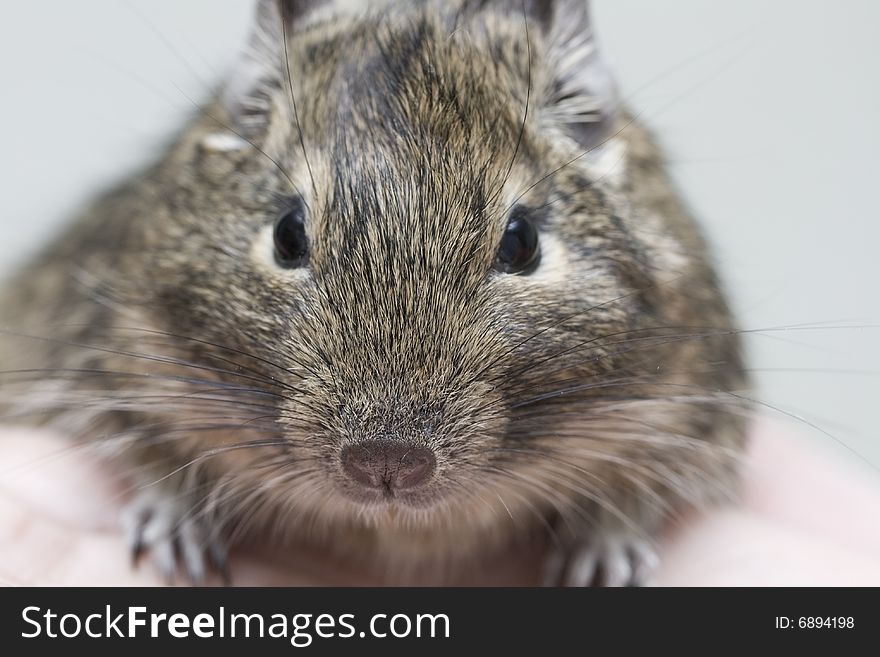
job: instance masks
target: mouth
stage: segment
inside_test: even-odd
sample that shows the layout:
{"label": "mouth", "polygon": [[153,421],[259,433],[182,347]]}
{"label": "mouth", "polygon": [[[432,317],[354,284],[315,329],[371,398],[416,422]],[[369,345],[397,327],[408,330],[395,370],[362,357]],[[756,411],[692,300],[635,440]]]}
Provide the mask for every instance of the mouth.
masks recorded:
{"label": "mouth", "polygon": [[345,498],[361,506],[372,509],[385,508],[390,512],[419,509],[427,509],[437,504],[445,495],[435,486],[422,487],[414,490],[401,490],[389,485],[373,488],[369,488],[354,484],[346,480],[342,482],[338,488]]}

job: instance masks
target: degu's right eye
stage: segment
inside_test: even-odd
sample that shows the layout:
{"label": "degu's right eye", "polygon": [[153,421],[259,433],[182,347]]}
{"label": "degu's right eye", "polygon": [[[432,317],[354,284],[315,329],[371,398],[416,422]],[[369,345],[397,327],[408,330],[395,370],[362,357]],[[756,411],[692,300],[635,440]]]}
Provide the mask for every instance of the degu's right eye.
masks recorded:
{"label": "degu's right eye", "polygon": [[308,240],[305,228],[305,205],[301,197],[295,197],[287,208],[286,212],[276,221],[274,228],[274,237],[275,259],[279,266],[290,269],[300,267],[306,264],[308,257]]}
{"label": "degu's right eye", "polygon": [[536,268],[540,260],[539,235],[527,208],[518,205],[513,210],[510,215],[498,249],[493,267],[498,271],[504,273],[526,275],[532,273]]}

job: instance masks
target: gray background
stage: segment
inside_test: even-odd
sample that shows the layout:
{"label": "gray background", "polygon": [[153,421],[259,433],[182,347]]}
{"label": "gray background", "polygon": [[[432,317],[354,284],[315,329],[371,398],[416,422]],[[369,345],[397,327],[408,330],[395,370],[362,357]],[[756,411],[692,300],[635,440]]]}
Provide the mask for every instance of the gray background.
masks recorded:
{"label": "gray background", "polygon": [[[869,0],[813,1],[598,0],[594,5],[595,24],[608,62],[616,71],[624,95],[666,144],[673,172],[707,229],[745,327],[756,331],[747,340],[760,384],[759,399],[817,424],[878,465],[880,456],[876,410],[880,397],[880,329],[863,327],[880,323],[880,296],[877,292],[880,197],[880,45],[880,4]],[[0,77],[2,81],[0,171],[0,270],[8,270],[51,233],[88,195],[151,157],[193,106],[227,67],[244,41],[250,19],[251,0],[81,0],[52,2],[0,3]],[[839,328],[757,331],[805,324]],[[806,430],[805,434],[845,451],[821,432]]]}

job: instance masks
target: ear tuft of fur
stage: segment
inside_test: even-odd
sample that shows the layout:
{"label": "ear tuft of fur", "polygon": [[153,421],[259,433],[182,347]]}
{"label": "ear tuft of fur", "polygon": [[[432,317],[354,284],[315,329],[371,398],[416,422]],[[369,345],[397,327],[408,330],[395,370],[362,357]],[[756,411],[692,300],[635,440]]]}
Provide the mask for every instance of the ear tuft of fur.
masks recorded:
{"label": "ear tuft of fur", "polygon": [[254,137],[266,128],[271,112],[271,100],[279,89],[286,85],[285,48],[284,40],[325,9],[333,9],[334,3],[330,0],[258,0],[253,30],[246,49],[229,77],[221,96],[221,100],[234,129],[249,137]]}
{"label": "ear tuft of fur", "polygon": [[615,81],[599,54],[586,0],[531,0],[532,7],[540,6],[540,22],[548,45],[543,65],[552,73],[552,87],[546,90],[542,112],[547,121],[560,126],[583,147],[590,148],[597,145],[608,136],[618,110],[618,99]]}

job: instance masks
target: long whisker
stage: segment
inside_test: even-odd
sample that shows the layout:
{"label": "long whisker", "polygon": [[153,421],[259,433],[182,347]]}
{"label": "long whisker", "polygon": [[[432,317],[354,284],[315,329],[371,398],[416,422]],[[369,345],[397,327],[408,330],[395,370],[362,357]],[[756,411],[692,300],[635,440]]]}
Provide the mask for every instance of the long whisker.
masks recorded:
{"label": "long whisker", "polygon": [[[263,383],[271,382],[272,380],[264,376],[256,376],[221,368],[204,365],[177,358],[168,357],[142,353],[126,350],[109,348],[56,338],[27,334],[0,328],[0,333],[15,337],[64,346],[83,349],[157,363],[178,366]],[[296,391],[295,387],[282,383],[283,386]]]}
{"label": "long whisker", "polygon": [[[310,162],[307,153],[304,137],[304,133],[300,119],[292,78],[288,40],[288,32],[287,27],[288,17],[286,13],[286,3],[281,0],[277,0],[281,25],[284,61],[290,101],[298,133],[300,145],[312,185],[313,193],[317,195],[317,187]],[[304,203],[309,207],[308,202],[303,198]]]}
{"label": "long whisker", "polygon": [[528,18],[525,1],[522,6],[523,14],[523,28],[525,33],[525,37],[527,52],[527,83],[525,107],[513,153],[504,176],[496,192],[487,202],[485,207],[491,205],[503,192],[506,184],[511,174],[521,147],[529,115],[532,90],[532,60],[531,41],[528,26]]}

